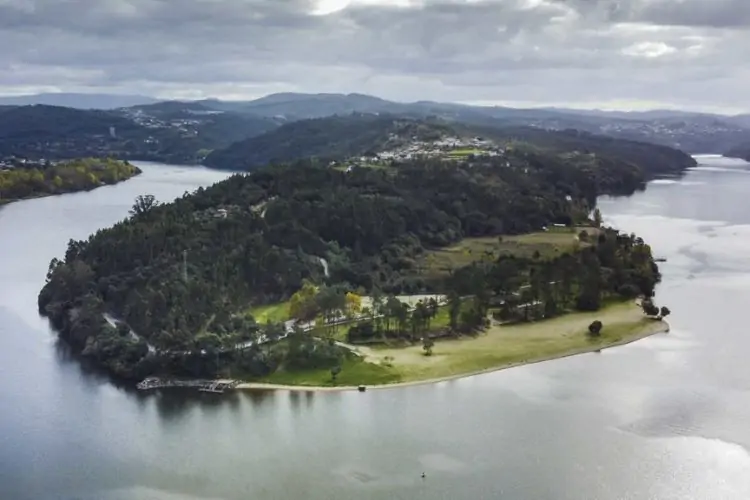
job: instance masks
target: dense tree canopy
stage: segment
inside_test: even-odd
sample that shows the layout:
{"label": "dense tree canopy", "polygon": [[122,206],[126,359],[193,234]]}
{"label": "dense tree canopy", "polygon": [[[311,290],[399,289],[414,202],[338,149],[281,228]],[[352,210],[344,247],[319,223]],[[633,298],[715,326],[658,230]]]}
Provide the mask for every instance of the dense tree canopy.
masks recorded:
{"label": "dense tree canopy", "polygon": [[[174,373],[215,374],[224,356],[261,335],[283,335],[272,325],[257,325],[246,312],[251,305],[286,300],[300,292],[292,302],[299,318],[359,307],[351,292],[386,294],[436,292],[475,297],[476,307],[453,307],[451,326],[470,330],[481,322],[492,299],[512,303],[516,286],[530,282],[530,300],[546,297],[544,318],[570,308],[593,310],[610,296],[650,295],[659,274],[643,241],[606,231],[578,254],[544,262],[501,259],[491,265],[474,265],[455,273],[449,282],[426,281],[416,269],[416,260],[426,249],[446,246],[466,238],[526,233],[554,223],[573,224],[586,221],[597,195],[606,192],[631,192],[643,183],[644,173],[628,163],[583,163],[544,153],[524,151],[465,163],[416,161],[390,169],[355,168],[347,173],[306,161],[235,176],[165,205],[144,196],[135,202],[131,217],[82,241],[70,241],[64,260],[51,262],[47,282],[39,297],[39,306],[71,343],[116,373],[133,377],[158,370]],[[316,347],[313,339],[295,336],[288,354],[302,364],[301,353],[329,353],[314,363],[335,366],[334,346]],[[391,302],[389,317],[395,317],[399,334],[422,332],[434,311],[420,310],[412,323],[398,304]],[[243,351],[239,363],[258,374],[271,370],[281,362],[272,352],[256,348]],[[125,320],[138,335],[107,326],[103,313]],[[310,303],[310,282],[329,287]],[[512,307],[508,315],[528,318],[537,313]]]}

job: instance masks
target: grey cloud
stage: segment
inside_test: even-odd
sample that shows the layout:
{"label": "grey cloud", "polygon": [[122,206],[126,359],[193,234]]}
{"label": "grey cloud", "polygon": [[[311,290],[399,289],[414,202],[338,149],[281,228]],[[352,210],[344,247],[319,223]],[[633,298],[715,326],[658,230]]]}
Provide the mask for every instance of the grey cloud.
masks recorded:
{"label": "grey cloud", "polygon": [[553,0],[558,4],[570,6],[582,14],[598,16],[611,22],[642,22],[663,25],[726,28],[750,27],[750,3],[746,0]]}
{"label": "grey cloud", "polygon": [[[743,69],[750,35],[723,21],[730,0],[489,0],[469,2],[461,0],[424,1],[409,8],[357,4],[328,16],[311,16],[314,0],[0,0],[0,89],[57,87],[64,91],[97,88],[171,95],[216,94],[238,97],[277,91],[361,91],[393,99],[478,100],[561,102],[605,101],[615,99],[672,101],[676,104],[733,105],[744,95]],[[744,0],[733,23],[741,23],[750,3]],[[702,15],[690,13],[692,3]]]}
{"label": "grey cloud", "polygon": [[655,2],[642,2],[638,14],[639,19],[657,24],[692,26],[700,26],[718,28],[750,28],[750,3],[746,0],[663,0]]}

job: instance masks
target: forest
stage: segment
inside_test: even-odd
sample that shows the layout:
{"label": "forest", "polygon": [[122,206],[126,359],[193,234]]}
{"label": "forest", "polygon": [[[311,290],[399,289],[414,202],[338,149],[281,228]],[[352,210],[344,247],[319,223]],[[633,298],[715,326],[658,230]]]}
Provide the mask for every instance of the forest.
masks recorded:
{"label": "forest", "polygon": [[[511,255],[499,256],[489,261],[484,259],[459,268],[437,286],[446,296],[447,327],[444,333],[471,333],[486,325],[489,314],[499,322],[526,322],[552,318],[570,311],[596,311],[609,301],[651,296],[661,276],[652,256],[650,247],[639,237],[620,233],[612,228],[589,227],[581,231],[582,246],[574,252],[563,252],[549,259],[538,255],[528,258]],[[405,339],[414,343],[430,330],[430,322],[438,316],[440,310],[438,302],[432,298],[417,303],[411,310],[393,297],[378,294],[373,297],[373,306],[368,318],[347,330],[348,340],[353,343],[384,338]]]}
{"label": "forest", "polygon": [[107,184],[113,184],[128,179],[141,172],[139,168],[127,162],[110,159],[85,158],[76,160],[49,164],[18,165],[11,169],[0,170],[0,204],[6,203],[32,197],[44,196],[92,189]]}
{"label": "forest", "polygon": [[156,119],[143,118],[149,122],[138,121],[122,110],[86,110],[41,105],[0,108],[0,157],[13,155],[33,159],[72,159],[88,156],[175,163],[199,164],[205,151],[229,146],[233,142],[276,128],[276,123],[270,119],[231,113],[204,115],[192,115],[166,102],[153,105],[133,108],[132,114],[143,109]]}
{"label": "forest", "polygon": [[[93,361],[118,376],[136,378],[155,373],[199,377],[243,373],[253,377],[270,374],[282,364],[303,367],[331,364],[347,354],[339,346],[295,329],[286,341],[270,344],[262,341],[286,336],[290,329],[281,324],[258,322],[249,311],[254,306],[286,301],[312,282],[325,291],[318,306],[325,316],[334,317],[347,293],[386,297],[399,294],[436,293],[447,295],[454,308],[449,325],[458,332],[478,328],[493,304],[509,319],[524,320],[561,313],[569,309],[592,310],[614,297],[650,296],[659,275],[647,245],[639,238],[601,229],[580,237],[588,242],[576,252],[551,259],[513,259],[500,255],[495,262],[473,263],[438,281],[422,274],[418,261],[425,253],[471,238],[495,238],[539,231],[554,224],[570,228],[588,224],[598,194],[631,192],[642,187],[647,173],[628,162],[582,160],[521,148],[502,157],[463,162],[417,160],[388,169],[356,168],[345,173],[309,159],[238,175],[164,205],[146,193],[136,200],[128,218],[81,241],[70,241],[65,256],[50,263],[46,284],[39,294],[39,307],[68,342]],[[545,300],[542,312],[520,311],[514,293]],[[113,327],[104,317],[105,313],[128,323]]]}

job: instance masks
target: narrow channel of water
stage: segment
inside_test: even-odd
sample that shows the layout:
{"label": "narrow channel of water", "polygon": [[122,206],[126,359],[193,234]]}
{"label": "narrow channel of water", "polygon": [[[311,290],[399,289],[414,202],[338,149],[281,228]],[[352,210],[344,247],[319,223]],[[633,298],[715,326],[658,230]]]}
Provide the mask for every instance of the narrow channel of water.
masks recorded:
{"label": "narrow channel of water", "polygon": [[652,244],[656,255],[668,258],[657,302],[671,307],[673,332],[616,349],[439,384],[364,393],[245,393],[217,396],[176,393],[145,395],[112,385],[107,379],[89,372],[60,344],[36,311],[36,297],[51,257],[61,256],[70,237],[79,239],[124,217],[137,194],[151,193],[164,202],[228,174],[199,168],[143,164],[144,174],[128,182],[90,192],[12,204],[0,210],[0,370],[0,499],[134,499],[447,499],[480,498],[572,500],[582,499],[745,500],[750,497],[750,374],[746,360],[750,341],[743,312],[750,300],[750,163],[701,157],[701,165],[679,180],[654,181],[643,194],[600,202],[605,218],[625,230],[637,232]]}

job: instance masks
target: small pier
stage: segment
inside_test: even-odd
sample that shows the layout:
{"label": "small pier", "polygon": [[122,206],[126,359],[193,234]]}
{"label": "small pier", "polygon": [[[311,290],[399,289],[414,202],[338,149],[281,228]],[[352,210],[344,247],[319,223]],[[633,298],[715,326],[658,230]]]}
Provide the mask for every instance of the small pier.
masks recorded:
{"label": "small pier", "polygon": [[136,387],[140,390],[151,390],[167,388],[192,388],[202,392],[221,394],[228,390],[234,389],[238,385],[239,381],[233,380],[187,380],[163,379],[156,377],[149,377],[138,383]]}

